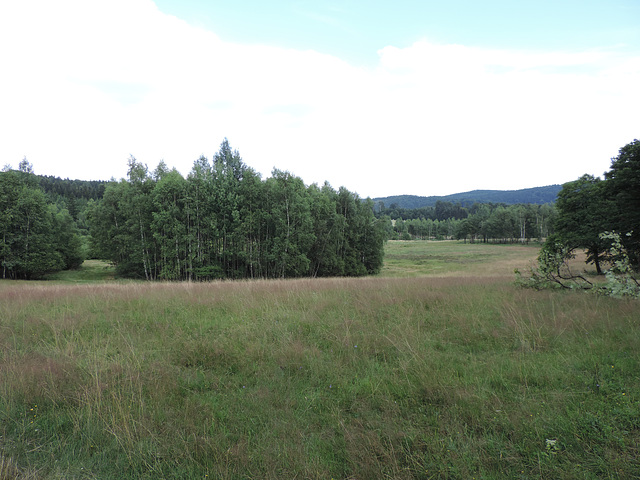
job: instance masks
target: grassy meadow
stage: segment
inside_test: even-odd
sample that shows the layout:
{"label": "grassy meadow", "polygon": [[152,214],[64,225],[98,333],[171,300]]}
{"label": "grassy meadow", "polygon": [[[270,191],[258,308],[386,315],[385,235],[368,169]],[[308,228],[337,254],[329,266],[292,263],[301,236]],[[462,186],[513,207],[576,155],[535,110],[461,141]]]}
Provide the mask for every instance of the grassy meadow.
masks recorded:
{"label": "grassy meadow", "polygon": [[98,261],[45,282],[0,282],[0,479],[214,479],[629,479],[640,478],[640,301],[605,298],[578,292],[523,290],[514,285],[513,268],[525,269],[537,255],[537,246],[390,241],[382,275],[367,278],[193,283],[147,283],[114,281],[111,270]]}

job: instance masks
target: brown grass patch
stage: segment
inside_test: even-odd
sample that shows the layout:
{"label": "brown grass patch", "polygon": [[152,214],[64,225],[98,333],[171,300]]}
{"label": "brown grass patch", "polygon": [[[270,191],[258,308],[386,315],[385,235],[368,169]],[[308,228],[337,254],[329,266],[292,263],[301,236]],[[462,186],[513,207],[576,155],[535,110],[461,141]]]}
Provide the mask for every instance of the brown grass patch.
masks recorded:
{"label": "brown grass patch", "polygon": [[69,359],[48,357],[35,352],[31,352],[26,354],[5,359],[0,366],[0,374],[3,379],[3,389],[19,391],[24,395],[25,399],[30,399],[34,402],[44,398],[56,402],[72,402],[77,389],[82,380],[82,374],[75,362]]}

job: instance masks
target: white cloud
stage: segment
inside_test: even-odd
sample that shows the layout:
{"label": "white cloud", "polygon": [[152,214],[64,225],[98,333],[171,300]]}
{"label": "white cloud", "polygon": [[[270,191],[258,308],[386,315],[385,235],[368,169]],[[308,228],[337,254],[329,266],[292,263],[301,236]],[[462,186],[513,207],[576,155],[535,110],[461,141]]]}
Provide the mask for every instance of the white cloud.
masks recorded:
{"label": "white cloud", "polygon": [[162,13],[148,0],[86,1],[86,0],[4,2],[0,7],[0,46],[0,64],[5,74],[0,79],[0,162],[15,164],[26,154],[38,173],[81,178],[123,177],[129,153],[154,168],[160,158],[186,174],[200,153],[211,157],[225,135],[249,164],[267,176],[273,167],[290,170],[309,183],[328,180],[336,187],[343,185],[367,197],[407,193],[423,195],[444,194],[479,188],[522,188],[572,180],[584,173],[602,174],[617,149],[638,136],[640,57],[625,57],[619,51],[531,52],[483,49],[460,45],[438,45],[423,40],[405,48],[387,47],[379,51],[380,61],[375,69],[363,69],[319,52],[227,43],[212,33]]}

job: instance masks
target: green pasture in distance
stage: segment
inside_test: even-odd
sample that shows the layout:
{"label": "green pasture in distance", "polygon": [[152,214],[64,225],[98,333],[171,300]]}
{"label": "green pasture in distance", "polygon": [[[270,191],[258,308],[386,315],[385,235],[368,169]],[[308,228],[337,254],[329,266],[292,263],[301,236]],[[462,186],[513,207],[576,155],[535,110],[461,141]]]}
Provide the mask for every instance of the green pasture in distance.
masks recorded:
{"label": "green pasture in distance", "polygon": [[524,244],[494,244],[476,243],[472,244],[459,241],[399,241],[388,241],[385,248],[385,257],[381,275],[388,277],[447,276],[453,275],[474,276],[492,276],[513,275],[514,268],[524,269],[536,260],[541,245],[536,243]]}

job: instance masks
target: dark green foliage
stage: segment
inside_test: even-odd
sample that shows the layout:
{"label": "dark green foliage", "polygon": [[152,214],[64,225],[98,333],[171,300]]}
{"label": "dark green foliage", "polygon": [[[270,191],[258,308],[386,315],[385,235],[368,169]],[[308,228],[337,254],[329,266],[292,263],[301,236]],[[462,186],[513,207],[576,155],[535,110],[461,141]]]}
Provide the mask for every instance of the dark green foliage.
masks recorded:
{"label": "dark green foliage", "polygon": [[266,198],[268,217],[266,247],[269,252],[267,264],[267,276],[274,277],[297,277],[309,274],[310,264],[308,253],[315,239],[310,211],[309,194],[301,179],[293,176],[288,172],[274,170],[271,177],[266,182]]}
{"label": "dark green foliage", "polygon": [[77,267],[82,263],[81,242],[78,230],[68,211],[48,202],[47,198],[39,186],[31,165],[24,158],[18,171],[7,170],[0,173],[0,259],[2,271],[2,278],[23,279],[40,278],[48,273]]}
{"label": "dark green foliage", "polygon": [[189,250],[190,238],[187,234],[186,227],[187,223],[185,216],[189,214],[186,205],[186,181],[175,169],[163,175],[157,182],[153,190],[153,202],[151,230],[155,243],[158,247],[159,254],[162,260],[161,264],[160,277],[169,280],[176,280],[187,277],[187,267],[191,260],[187,254]]}
{"label": "dark green foliage", "polygon": [[[48,176],[37,176],[38,182],[46,194],[54,200],[57,196],[62,197],[66,200],[88,200],[92,199],[96,200],[102,198],[106,185],[110,182],[104,181],[92,181],[78,180],[62,179],[58,177]],[[71,214],[71,207],[69,209]]]}
{"label": "dark green foliage", "polygon": [[587,261],[595,264],[598,274],[602,272],[600,264],[607,248],[606,242],[599,238],[599,234],[607,229],[613,206],[605,192],[605,183],[598,178],[588,175],[584,175],[575,181],[564,184],[557,201],[558,216],[555,224],[556,238],[552,239],[555,242],[560,241],[571,249],[582,248],[587,250],[588,257]]}
{"label": "dark green foliage", "polygon": [[108,185],[101,201],[93,201],[87,209],[93,240],[93,248],[97,255],[114,263],[120,276],[170,280],[208,280],[218,278],[275,278],[313,276],[353,276],[377,273],[382,265],[385,222],[374,218],[372,201],[363,201],[356,195],[343,188],[336,192],[326,183],[321,189],[317,185],[305,186],[302,180],[290,173],[274,169],[272,176],[263,182],[256,172],[244,164],[238,152],[232,151],[226,138],[211,163],[204,157],[198,158],[186,180],[175,170],[169,170],[162,162],[150,177],[147,168],[132,157],[129,161],[129,180]]}
{"label": "dark green foliage", "polygon": [[70,213],[65,209],[60,210],[52,206],[55,217],[53,224],[53,233],[56,240],[56,250],[61,255],[64,265],[64,270],[77,269],[83,263],[84,259],[82,252],[82,245],[80,233]]}
{"label": "dark green foliage", "polygon": [[125,181],[108,185],[102,201],[91,201],[88,206],[87,211],[88,220],[91,226],[91,247],[94,257],[109,259],[117,265],[121,265],[126,262],[126,248],[127,236],[125,232],[125,215],[123,211],[124,203],[124,190],[129,187]]}
{"label": "dark green foliage", "polygon": [[637,139],[620,149],[618,157],[613,159],[610,171],[605,173],[606,194],[615,204],[615,212],[611,220],[611,229],[624,233],[630,233],[630,235],[621,237],[629,255],[632,263],[636,269],[640,271],[640,141]]}
{"label": "dark green foliage", "polygon": [[605,173],[605,179],[601,180],[590,175],[584,175],[575,181],[564,184],[556,204],[558,215],[555,225],[556,235],[548,241],[560,243],[572,250],[582,248],[587,251],[587,262],[595,264],[598,273],[602,273],[601,261],[613,261],[607,252],[610,243],[608,238],[603,238],[600,234],[609,231],[617,232],[629,257],[630,265],[636,270],[640,269],[640,141],[636,140],[620,149],[619,155],[612,160],[611,170]]}

